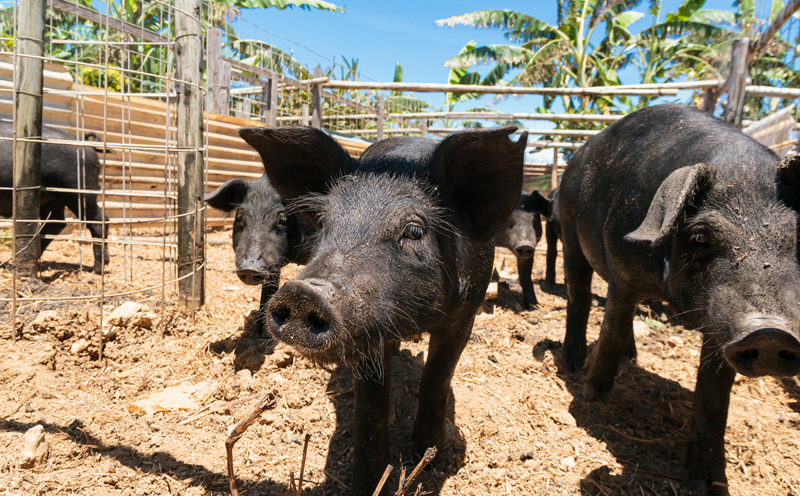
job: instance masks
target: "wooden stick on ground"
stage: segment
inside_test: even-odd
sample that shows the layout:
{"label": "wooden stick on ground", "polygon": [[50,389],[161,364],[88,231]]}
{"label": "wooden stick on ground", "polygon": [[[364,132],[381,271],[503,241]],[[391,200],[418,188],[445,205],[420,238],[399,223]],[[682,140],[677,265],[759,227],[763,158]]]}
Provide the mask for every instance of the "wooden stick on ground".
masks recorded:
{"label": "wooden stick on ground", "polygon": [[246,417],[232,428],[225,442],[227,457],[227,466],[230,489],[232,496],[238,496],[235,479],[233,464],[233,448],[235,444],[241,437],[252,423],[258,419],[264,411],[272,409],[276,406],[275,394],[272,392],[265,394],[255,407],[250,411]]}
{"label": "wooden stick on ground", "polygon": [[311,435],[307,433],[304,438],[304,444],[302,460],[300,470],[299,481],[297,489],[297,496],[301,496],[303,484],[304,470],[306,462],[307,451],[309,439],[310,439]]}
{"label": "wooden stick on ground", "polygon": [[390,464],[386,468],[384,474],[380,480],[378,485],[373,493],[373,496],[379,496],[380,493],[388,478],[390,474],[394,467]]}
{"label": "wooden stick on ground", "polygon": [[434,459],[437,452],[436,446],[427,449],[423,457],[411,473],[408,478],[401,480],[400,485],[395,495],[396,496],[403,496],[408,488],[410,487],[414,480],[425,467],[427,465]]}

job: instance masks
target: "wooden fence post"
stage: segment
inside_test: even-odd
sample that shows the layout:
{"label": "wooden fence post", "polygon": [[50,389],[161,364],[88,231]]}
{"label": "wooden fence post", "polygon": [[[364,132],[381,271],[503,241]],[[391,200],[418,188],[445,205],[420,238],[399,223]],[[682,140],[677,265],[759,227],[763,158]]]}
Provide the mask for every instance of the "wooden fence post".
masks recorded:
{"label": "wooden fence post", "polygon": [[741,124],[745,95],[746,80],[748,75],[748,69],[747,65],[749,45],[749,38],[737,38],[733,42],[730,73],[728,81],[728,100],[725,112],[724,120],[740,129]]}
{"label": "wooden fence post", "polygon": [[178,270],[178,276],[182,278],[179,283],[179,302],[191,310],[201,307],[204,302],[204,231],[205,227],[203,205],[200,199],[204,192],[203,126],[204,122],[202,84],[202,47],[201,0],[177,0],[175,6],[183,12],[175,12],[176,26],[177,87],[178,101],[177,107],[178,185]]}
{"label": "wooden fence post", "polygon": [[554,146],[553,151],[553,162],[551,168],[551,177],[550,192],[554,191],[558,186],[558,148]]}
{"label": "wooden fence post", "polygon": [[261,98],[261,122],[273,126],[277,126],[277,93],[278,85],[276,75],[267,79],[263,88]]}
{"label": "wooden fence post", "polygon": [[428,123],[427,119],[424,118],[420,120],[421,136],[422,138],[426,138],[428,133]]}
{"label": "wooden fence post", "polygon": [[[16,94],[14,120],[14,134],[16,139],[41,139],[42,134],[43,86],[43,61],[40,57],[44,57],[45,0],[27,0],[19,3],[17,40],[18,52],[16,63]],[[38,273],[40,249],[39,236],[40,200],[41,170],[41,143],[14,140],[14,220],[14,261],[18,275],[37,277]]]}
{"label": "wooden fence post", "polygon": [[[312,127],[319,129],[322,129],[322,86],[319,84],[313,84],[312,103]],[[322,77],[322,70],[319,68],[315,68],[313,73],[315,78]]]}
{"label": "wooden fence post", "polygon": [[715,88],[707,88],[704,94],[702,111],[713,115],[717,102],[719,96]]}
{"label": "wooden fence post", "polygon": [[230,106],[230,90],[231,70],[230,63],[225,60],[222,56],[221,50],[222,40],[221,30],[218,28],[209,28],[207,31],[208,75],[208,93],[209,111],[224,115],[228,115]]}
{"label": "wooden fence post", "polygon": [[304,103],[301,107],[301,124],[305,126],[309,126],[309,108],[308,104]]}
{"label": "wooden fence post", "polygon": [[385,106],[385,98],[383,94],[378,94],[377,131],[377,136],[376,140],[379,141],[383,139],[384,133]]}

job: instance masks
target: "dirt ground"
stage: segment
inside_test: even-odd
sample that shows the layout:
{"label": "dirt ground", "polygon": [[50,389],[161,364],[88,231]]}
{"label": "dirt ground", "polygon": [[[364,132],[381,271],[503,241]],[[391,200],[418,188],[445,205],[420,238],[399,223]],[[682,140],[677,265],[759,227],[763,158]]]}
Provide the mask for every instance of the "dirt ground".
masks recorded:
{"label": "dirt ground", "polygon": [[[28,281],[18,285],[17,295],[56,298],[38,303],[22,303],[17,312],[24,338],[14,343],[10,338],[11,305],[0,301],[0,495],[137,494],[228,494],[224,441],[228,431],[268,390],[277,392],[277,405],[250,428],[233,450],[240,494],[280,495],[300,471],[304,434],[310,433],[303,494],[345,495],[350,484],[353,397],[351,372],[344,366],[323,371],[280,345],[276,348],[249,332],[251,320],[246,317],[258,304],[259,290],[240,283],[234,273],[231,246],[208,247],[207,306],[193,315],[179,312],[173,291],[167,291],[163,313],[160,290],[108,299],[104,316],[125,301],[141,301],[158,314],[152,327],[120,327],[105,344],[102,359],[98,359],[101,328],[99,303],[58,299],[98,293],[101,277],[79,269],[76,244],[55,241],[44,255],[42,281]],[[425,494],[460,495],[494,494],[579,495],[686,495],[681,482],[700,344],[699,333],[653,319],[637,324],[638,362],[622,365],[611,401],[607,405],[580,400],[581,377],[568,377],[558,371],[565,313],[565,286],[546,293],[538,286],[544,271],[544,254],[537,251],[535,268],[540,309],[523,312],[512,255],[498,251],[497,264],[513,280],[501,285],[493,314],[478,315],[471,339],[453,378],[447,441],[440,449],[433,467],[419,478]],[[800,495],[800,385],[794,380],[739,378],[734,386],[726,437],[727,472],[733,495]],[[391,420],[393,486],[403,462],[410,459],[410,440],[427,340],[403,343],[394,357]],[[112,259],[103,289],[107,294],[158,285],[162,272],[162,249],[135,246],[134,257],[122,257],[120,247],[111,246]],[[202,386],[193,411],[179,409],[139,416],[130,405],[162,390],[177,386]],[[21,467],[22,435],[35,425],[43,425],[50,452],[45,462],[28,470]],[[593,288],[597,298],[590,319],[589,339],[595,341],[603,313],[605,284],[596,277]],[[0,268],[0,298],[10,297],[11,273]],[[33,326],[34,318],[47,309],[58,313],[52,320]],[[0,246],[0,262],[10,257],[8,246]],[[284,269],[286,278],[297,274],[298,266]],[[92,261],[90,252],[84,248],[84,263]]]}

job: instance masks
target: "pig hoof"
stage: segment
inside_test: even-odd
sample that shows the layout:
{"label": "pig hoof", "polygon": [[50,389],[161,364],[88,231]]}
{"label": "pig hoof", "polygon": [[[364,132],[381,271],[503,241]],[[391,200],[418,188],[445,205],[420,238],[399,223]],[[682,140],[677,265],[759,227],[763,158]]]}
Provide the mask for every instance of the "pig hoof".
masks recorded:
{"label": "pig hoof", "polygon": [[608,399],[609,399],[613,383],[606,385],[604,384],[596,385],[587,379],[582,389],[582,395],[584,400],[588,402],[594,401],[598,399],[603,403],[607,403]]}
{"label": "pig hoof", "polygon": [[575,350],[565,347],[563,353],[562,359],[564,372],[572,375],[580,373],[582,371],[585,360],[585,350]]}

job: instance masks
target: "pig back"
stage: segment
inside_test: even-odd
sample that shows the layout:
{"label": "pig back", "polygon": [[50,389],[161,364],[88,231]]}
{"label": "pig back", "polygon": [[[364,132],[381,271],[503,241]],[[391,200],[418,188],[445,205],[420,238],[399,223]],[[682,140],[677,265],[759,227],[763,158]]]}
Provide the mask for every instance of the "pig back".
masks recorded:
{"label": "pig back", "polygon": [[577,236],[582,250],[595,271],[607,281],[612,259],[624,259],[636,273],[648,272],[653,250],[645,245],[634,246],[623,239],[625,235],[637,229],[645,219],[650,204],[664,180],[675,170],[703,163],[715,167],[715,185],[732,185],[745,180],[751,188],[765,188],[775,194],[775,168],[779,158],[767,148],[728,124],[698,110],[683,106],[670,104],[646,108],[625,117],[588,141],[571,159],[564,174],[559,192],[559,213],[563,226]]}

